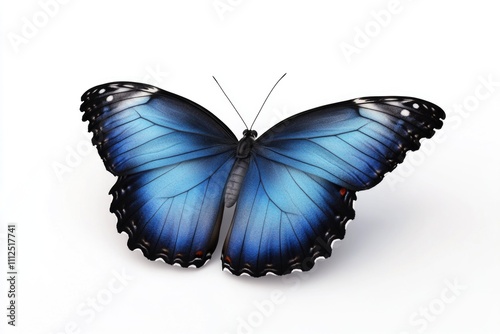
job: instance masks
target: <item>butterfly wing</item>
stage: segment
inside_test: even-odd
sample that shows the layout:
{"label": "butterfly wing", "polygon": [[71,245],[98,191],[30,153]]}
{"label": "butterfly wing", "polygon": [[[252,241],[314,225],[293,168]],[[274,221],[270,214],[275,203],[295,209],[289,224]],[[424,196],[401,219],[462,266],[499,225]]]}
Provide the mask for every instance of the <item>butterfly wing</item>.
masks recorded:
{"label": "butterfly wing", "polygon": [[128,247],[141,249],[146,257],[152,260],[159,258],[170,264],[177,263],[185,267],[192,265],[199,267],[209,259],[216,245],[223,211],[223,190],[234,159],[234,153],[237,140],[231,131],[216,117],[207,110],[192,101],[149,85],[127,82],[115,82],[92,88],[83,94],[81,109],[84,113],[83,120],[89,122],[89,131],[94,132],[93,141],[107,169],[119,178],[109,193],[114,195],[110,210],[118,216],[118,232],[125,231],[129,236]]}
{"label": "butterfly wing", "polygon": [[354,217],[353,202],[356,197],[354,192],[336,185],[322,178],[306,173],[295,168],[254,155],[252,159],[237,203],[233,220],[224,245],[222,254],[223,266],[238,276],[244,273],[257,277],[270,273],[283,276],[295,269],[306,271],[312,267],[316,258],[330,256],[332,240],[343,238],[346,223]]}
{"label": "butterfly wing", "polygon": [[398,163],[402,162],[408,150],[417,150],[420,146],[420,139],[432,137],[436,129],[441,128],[445,115],[443,110],[430,102],[410,97],[367,97],[324,106],[290,117],[269,130],[260,137],[256,146],[256,154],[276,162],[291,166],[308,173],[316,175],[336,184],[351,190],[362,190],[372,187],[381,181],[385,173],[394,169]]}
{"label": "butterfly wing", "polygon": [[355,191],[367,189],[380,182],[386,172],[390,171],[403,160],[407,150],[418,150],[420,138],[430,138],[442,125],[443,111],[435,105],[419,99],[404,97],[369,97],[320,107],[291,117],[281,122],[259,137],[255,144],[250,165],[240,193],[231,228],[224,245],[222,257],[224,267],[237,275],[244,273],[258,277],[269,273],[280,275],[290,273],[293,269],[310,270],[318,257],[330,257],[332,240],[344,238],[346,222],[354,217],[353,202],[356,198]]}

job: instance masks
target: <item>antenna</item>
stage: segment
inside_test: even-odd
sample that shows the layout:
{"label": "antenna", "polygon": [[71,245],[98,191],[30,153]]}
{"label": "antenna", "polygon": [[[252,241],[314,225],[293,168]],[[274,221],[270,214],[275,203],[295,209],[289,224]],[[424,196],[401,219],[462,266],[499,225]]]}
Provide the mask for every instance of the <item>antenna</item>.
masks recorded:
{"label": "antenna", "polygon": [[251,125],[249,129],[246,123],[240,114],[237,110],[234,105],[225,92],[219,83],[214,76],[212,76],[215,81],[232,106],[248,130],[251,130],[255,122],[264,106],[270,95],[279,82],[281,81],[286,74],[286,73],[279,78],[270,91],[264,101],[255,118]]}
{"label": "antenna", "polygon": [[248,129],[248,127],[244,120],[240,114],[237,110],[234,105],[229,98],[219,83],[213,75],[213,78],[226,97],[238,115],[244,124],[247,129]]}
{"label": "antenna", "polygon": [[268,94],[262,105],[257,114],[254,120],[251,125],[250,130],[251,130],[256,120],[265,104],[270,95],[274,89],[281,80],[286,74],[286,73],[282,75],[274,85]]}

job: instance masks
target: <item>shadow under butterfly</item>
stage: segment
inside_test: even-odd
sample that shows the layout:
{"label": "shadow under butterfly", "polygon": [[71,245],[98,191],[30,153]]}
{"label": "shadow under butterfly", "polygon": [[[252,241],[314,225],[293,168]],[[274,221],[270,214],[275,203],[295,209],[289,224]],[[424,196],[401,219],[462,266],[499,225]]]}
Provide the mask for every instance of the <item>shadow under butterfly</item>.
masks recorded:
{"label": "shadow under butterfly", "polygon": [[222,265],[235,275],[247,274],[256,277],[268,274],[283,275],[296,270],[309,271],[318,259],[331,256],[333,240],[344,238],[346,223],[354,217],[353,204],[357,191],[369,189],[379,183],[385,174],[402,162],[408,150],[418,150],[420,138],[430,138],[441,125],[446,113],[436,105],[418,98],[393,96],[383,97],[367,97],[326,105],[300,113],[282,121],[258,137],[256,131],[247,127],[239,141],[227,126],[208,110],[188,99],[146,84],[130,82],[116,82],[96,86],[83,94],[80,110],[84,112],[83,121],[89,121],[89,131],[107,170],[119,178],[110,191],[114,198],[109,210],[118,216],[117,230],[129,234],[128,246],[131,250],[139,248],[150,261],[160,258],[169,264],[201,267],[211,256],[217,245],[224,207],[237,206],[222,249]]}

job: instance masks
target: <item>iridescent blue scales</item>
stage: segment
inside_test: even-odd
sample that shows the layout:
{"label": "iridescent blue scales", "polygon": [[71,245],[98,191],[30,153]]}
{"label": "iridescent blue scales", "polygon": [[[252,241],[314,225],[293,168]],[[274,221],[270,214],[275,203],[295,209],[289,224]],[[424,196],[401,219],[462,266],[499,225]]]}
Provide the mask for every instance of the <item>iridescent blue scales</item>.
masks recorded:
{"label": "iridescent blue scales", "polygon": [[235,212],[222,251],[222,265],[235,275],[246,274],[256,277],[268,274],[283,275],[296,270],[310,270],[318,258],[331,256],[333,240],[344,238],[346,222],[354,218],[353,202],[356,198],[355,192],[373,187],[404,158],[407,151],[419,149],[421,138],[429,138],[442,126],[443,110],[430,102],[410,97],[368,97],[327,105],[303,112],[282,121],[258,138],[254,130],[246,130],[240,142],[224,123],[203,107],[185,98],[146,84],[127,82],[116,82],[93,87],[82,96],[83,121],[89,121],[89,130],[94,134],[93,141],[107,169],[119,178],[109,193],[114,195],[110,210],[118,216],[117,230],[129,234],[129,249],[139,248],[149,260],[163,259],[166,263],[200,267],[210,258],[217,245],[224,207],[236,203]]}

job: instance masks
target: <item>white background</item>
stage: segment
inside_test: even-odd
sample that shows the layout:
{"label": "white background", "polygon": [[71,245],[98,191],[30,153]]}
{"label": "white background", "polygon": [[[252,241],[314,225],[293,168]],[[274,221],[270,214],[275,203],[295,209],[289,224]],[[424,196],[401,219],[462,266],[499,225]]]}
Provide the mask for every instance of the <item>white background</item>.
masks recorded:
{"label": "white background", "polygon": [[[500,51],[498,37],[500,22],[492,1],[330,1],[256,1],[234,0],[206,1],[32,1],[2,1],[0,152],[1,261],[0,322],[11,333],[396,333],[500,333],[499,161]],[[257,279],[233,276],[221,270],[219,246],[212,260],[202,269],[188,270],[146,260],[141,253],[128,251],[125,235],[116,234],[116,217],[107,210],[112,198],[106,194],[114,182],[90,144],[79,108],[81,94],[92,86],[114,80],[144,81],[192,99],[212,111],[239,136],[245,128],[210,76],[215,75],[247,122],[251,122],[271,86],[286,71],[288,75],[277,87],[254,127],[260,133],[287,116],[316,106],[368,95],[408,95],[427,99],[444,108],[449,116],[442,130],[374,189],[358,194],[356,219],[350,224],[345,240],[337,244],[332,258],[318,263],[310,273]],[[6,247],[6,224],[18,223],[18,326],[7,326]],[[222,234],[226,232],[232,212],[226,212]]]}

